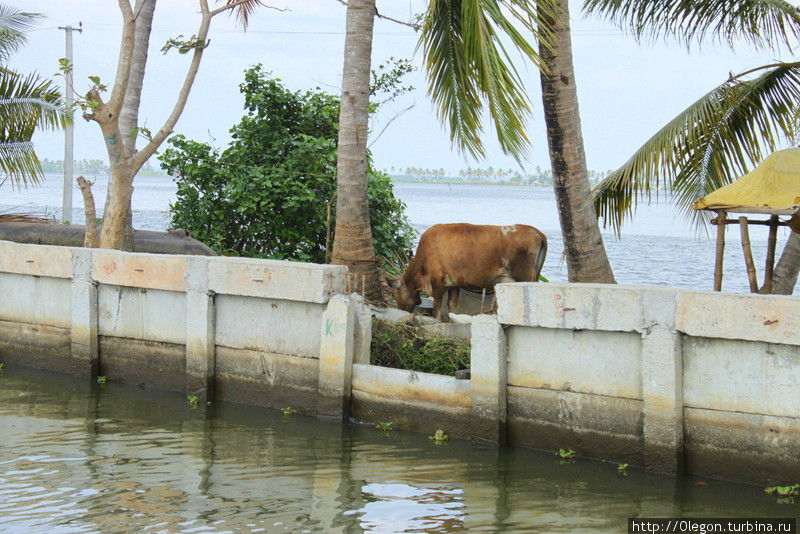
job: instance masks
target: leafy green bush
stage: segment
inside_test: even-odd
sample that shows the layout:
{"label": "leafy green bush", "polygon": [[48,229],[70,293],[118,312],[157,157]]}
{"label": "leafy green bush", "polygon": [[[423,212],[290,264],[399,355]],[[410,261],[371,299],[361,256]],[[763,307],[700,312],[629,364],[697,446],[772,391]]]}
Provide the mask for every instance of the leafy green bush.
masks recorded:
{"label": "leafy green bush", "polygon": [[390,323],[373,318],[371,349],[371,363],[374,365],[447,375],[454,375],[457,370],[470,367],[470,343],[465,340],[449,338],[429,333],[423,329],[409,325]]}
{"label": "leafy green bush", "polygon": [[[183,228],[221,254],[321,262],[326,261],[326,243],[335,226],[335,185],[339,98],[321,91],[293,92],[256,66],[247,70],[240,88],[245,97],[245,116],[231,130],[232,142],[222,151],[178,135],[168,140],[171,146],[159,157],[162,169],[177,180],[177,200],[171,207],[173,228]],[[405,204],[395,197],[388,175],[374,169],[370,162],[368,192],[375,253],[380,257],[392,257],[406,252],[412,244],[413,232],[404,214]]]}

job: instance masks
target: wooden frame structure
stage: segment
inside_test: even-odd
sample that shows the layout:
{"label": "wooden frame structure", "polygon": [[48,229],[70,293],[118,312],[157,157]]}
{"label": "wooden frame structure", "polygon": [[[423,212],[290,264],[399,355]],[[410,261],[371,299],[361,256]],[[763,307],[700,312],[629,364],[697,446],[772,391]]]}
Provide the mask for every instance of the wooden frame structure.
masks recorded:
{"label": "wooden frame structure", "polygon": [[[711,220],[711,224],[717,226],[716,241],[716,251],[714,277],[714,291],[721,291],[722,284],[726,226],[730,224],[739,224],[744,258],[747,270],[750,289],[751,293],[758,293],[759,289],[756,270],[750,243],[749,230],[749,225],[764,225],[769,226],[769,231],[764,280],[764,293],[772,293],[773,276],[778,226],[788,226],[788,222],[779,220],[779,216],[793,216],[800,212],[800,205],[787,208],[754,207],[740,206],[731,207],[711,206],[704,210],[716,212],[717,217]],[[737,218],[728,218],[728,213],[743,214],[762,214],[771,216],[768,220],[748,220],[747,215],[741,215]]]}

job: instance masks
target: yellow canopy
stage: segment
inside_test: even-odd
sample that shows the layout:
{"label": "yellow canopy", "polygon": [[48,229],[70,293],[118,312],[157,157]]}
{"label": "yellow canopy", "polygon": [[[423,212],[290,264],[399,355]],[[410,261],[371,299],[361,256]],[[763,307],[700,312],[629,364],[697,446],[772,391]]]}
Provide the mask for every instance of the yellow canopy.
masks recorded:
{"label": "yellow canopy", "polygon": [[693,204],[693,209],[720,209],[742,207],[770,208],[781,209],[797,207],[800,203],[800,147],[773,152],[755,169],[738,180],[711,193]]}

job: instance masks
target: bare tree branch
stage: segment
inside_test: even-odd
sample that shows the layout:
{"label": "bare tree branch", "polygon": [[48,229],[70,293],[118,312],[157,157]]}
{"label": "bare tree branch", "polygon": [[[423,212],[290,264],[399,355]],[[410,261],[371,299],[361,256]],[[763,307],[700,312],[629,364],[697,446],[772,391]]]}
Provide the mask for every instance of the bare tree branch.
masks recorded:
{"label": "bare tree branch", "polygon": [[94,183],[87,180],[82,176],[79,176],[76,180],[80,188],[83,197],[85,217],[85,227],[84,248],[98,248],[99,242],[96,221],[96,211],[95,202],[91,188]]}
{"label": "bare tree branch", "polygon": [[409,111],[415,107],[415,104],[411,104],[411,105],[403,109],[394,115],[384,126],[375,138],[369,143],[368,148],[372,147],[372,146],[385,132],[391,124],[403,114],[408,111]]}

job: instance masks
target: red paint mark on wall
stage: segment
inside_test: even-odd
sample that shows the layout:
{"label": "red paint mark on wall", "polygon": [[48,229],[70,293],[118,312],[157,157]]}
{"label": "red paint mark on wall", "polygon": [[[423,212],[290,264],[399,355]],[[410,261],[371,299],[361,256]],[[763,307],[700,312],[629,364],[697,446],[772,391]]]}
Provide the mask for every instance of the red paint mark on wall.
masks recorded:
{"label": "red paint mark on wall", "polygon": [[107,275],[109,275],[116,271],[118,267],[115,261],[112,261],[112,262],[103,266],[103,269]]}

